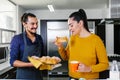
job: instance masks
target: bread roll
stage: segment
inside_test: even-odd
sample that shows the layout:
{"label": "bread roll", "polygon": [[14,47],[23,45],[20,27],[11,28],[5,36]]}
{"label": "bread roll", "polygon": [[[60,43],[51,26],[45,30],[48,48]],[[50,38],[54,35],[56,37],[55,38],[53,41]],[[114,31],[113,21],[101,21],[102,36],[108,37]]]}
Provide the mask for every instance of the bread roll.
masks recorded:
{"label": "bread roll", "polygon": [[39,59],[39,60],[45,64],[58,64],[56,63],[60,62],[60,58],[59,61],[57,57],[50,57],[48,56],[44,57],[44,56]]}
{"label": "bread roll", "polygon": [[39,69],[40,70],[52,70],[58,67],[62,66],[62,64],[57,64],[53,65],[47,64],[42,64]]}
{"label": "bread roll", "polygon": [[31,57],[28,57],[28,60],[33,64],[35,68],[38,68],[41,64],[42,66],[42,62],[38,60]]}
{"label": "bread roll", "polygon": [[61,66],[57,64],[62,60],[58,57],[54,57],[56,56],[51,57],[49,56],[44,56],[40,58],[35,56],[31,56],[33,57],[28,57],[28,59],[34,66],[34,67],[39,69],[40,70],[51,70],[55,68]]}
{"label": "bread roll", "polygon": [[65,36],[66,37],[57,37],[57,42],[67,42],[68,40],[69,39]]}
{"label": "bread roll", "polygon": [[52,65],[44,64],[42,64],[39,69],[40,70],[52,70]]}

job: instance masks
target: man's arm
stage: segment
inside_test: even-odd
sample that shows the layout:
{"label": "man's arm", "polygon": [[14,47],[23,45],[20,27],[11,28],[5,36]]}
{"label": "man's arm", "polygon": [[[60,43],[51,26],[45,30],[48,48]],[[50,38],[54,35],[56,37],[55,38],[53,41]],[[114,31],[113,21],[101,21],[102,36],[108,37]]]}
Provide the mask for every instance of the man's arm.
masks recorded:
{"label": "man's arm", "polygon": [[13,64],[14,67],[33,67],[33,64],[29,62],[24,62],[19,60],[15,60]]}

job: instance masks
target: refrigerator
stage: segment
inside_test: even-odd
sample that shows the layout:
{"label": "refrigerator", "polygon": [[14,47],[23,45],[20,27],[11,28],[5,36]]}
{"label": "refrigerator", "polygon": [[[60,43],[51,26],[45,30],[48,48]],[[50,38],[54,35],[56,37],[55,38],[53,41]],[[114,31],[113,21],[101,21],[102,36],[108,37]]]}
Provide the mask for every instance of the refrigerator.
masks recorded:
{"label": "refrigerator", "polygon": [[[56,56],[60,58],[61,58],[62,61],[61,62],[62,66],[59,67],[53,70],[49,71],[48,72],[48,76],[54,76],[52,77],[59,76],[64,76],[62,77],[68,76],[68,65],[67,61],[63,61],[58,52],[58,51],[57,47],[54,43],[56,37],[62,37],[66,36],[68,39],[70,35],[68,27],[67,21],[47,21],[47,55],[50,56]],[[67,42],[64,42],[63,45],[65,48],[67,44]]]}

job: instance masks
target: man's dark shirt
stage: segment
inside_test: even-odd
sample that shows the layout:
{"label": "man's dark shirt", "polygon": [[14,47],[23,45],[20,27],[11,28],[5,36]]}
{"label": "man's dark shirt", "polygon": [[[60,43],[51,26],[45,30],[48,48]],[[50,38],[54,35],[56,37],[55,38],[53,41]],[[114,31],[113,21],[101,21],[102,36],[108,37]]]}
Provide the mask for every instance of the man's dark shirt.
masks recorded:
{"label": "man's dark shirt", "polygon": [[[24,52],[24,48],[25,44],[24,43],[23,33],[22,33],[18,35],[16,35],[14,36],[11,42],[10,47],[10,63],[12,67],[14,62],[16,60],[20,60],[22,57]],[[38,39],[37,39],[33,42],[27,37],[26,36],[27,44],[28,45],[34,45],[38,44],[38,40],[39,39],[41,45],[41,51],[42,49],[41,53],[42,53],[41,55],[43,55],[43,43],[42,38],[40,35],[36,34],[37,35],[39,35],[35,38],[38,38]],[[26,35],[26,34],[25,33],[25,35]]]}

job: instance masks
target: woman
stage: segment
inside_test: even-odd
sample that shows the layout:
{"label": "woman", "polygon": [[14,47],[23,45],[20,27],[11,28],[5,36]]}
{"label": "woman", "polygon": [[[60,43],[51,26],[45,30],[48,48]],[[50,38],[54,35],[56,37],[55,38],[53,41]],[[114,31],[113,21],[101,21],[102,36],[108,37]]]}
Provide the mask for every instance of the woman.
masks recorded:
{"label": "woman", "polygon": [[69,62],[74,60],[79,61],[79,63],[78,70],[76,72],[72,72],[71,70],[70,63],[69,66],[69,76],[72,78],[78,79],[81,78],[91,79],[95,79],[99,78],[99,72],[106,70],[108,67],[109,66],[108,59],[107,55],[106,50],[102,41],[99,36],[98,36],[94,34],[90,33],[89,28],[88,30],[87,17],[85,11],[82,9],[79,10],[79,11],[72,13],[69,17],[68,21],[69,29],[72,34],[68,43],[67,47],[65,48],[63,47],[61,42],[57,42],[57,40],[56,38],[55,45],[57,45],[59,53],[63,59],[64,60],[68,60],[68,64]]}

